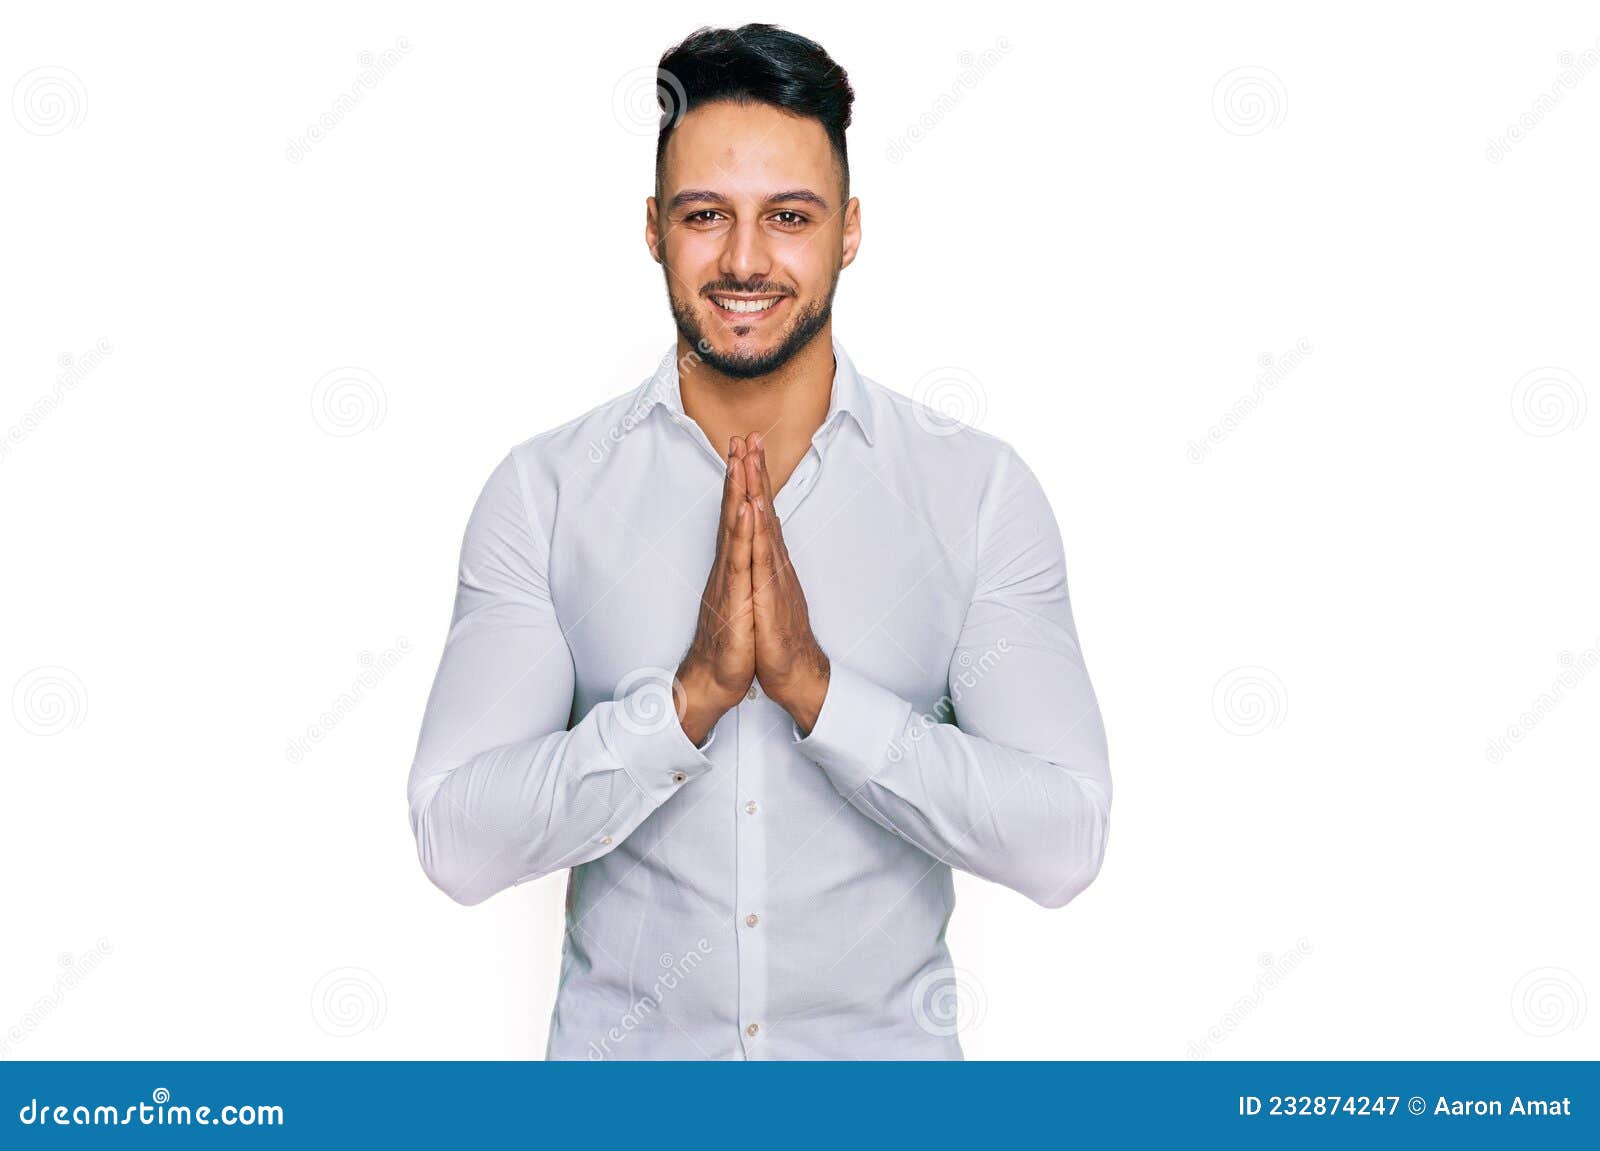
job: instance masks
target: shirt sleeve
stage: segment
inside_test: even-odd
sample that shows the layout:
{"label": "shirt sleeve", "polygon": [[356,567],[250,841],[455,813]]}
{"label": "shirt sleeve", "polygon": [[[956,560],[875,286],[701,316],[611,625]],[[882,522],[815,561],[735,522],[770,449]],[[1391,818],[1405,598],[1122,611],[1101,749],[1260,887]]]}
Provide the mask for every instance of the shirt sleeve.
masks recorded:
{"label": "shirt sleeve", "polygon": [[851,668],[834,661],[824,705],[811,732],[797,739],[798,749],[822,768],[841,795],[868,817],[941,861],[1016,890],[1045,907],[1062,906],[1087,887],[1099,871],[1107,840],[1111,788],[1105,730],[1073,625],[1059,530],[1043,492],[1032,472],[1006,447],[980,509],[976,587],[948,670],[949,692],[930,715],[915,714],[912,704]]}
{"label": "shirt sleeve", "polygon": [[712,766],[706,753],[716,733],[697,749],[684,733],[673,705],[672,669],[648,669],[620,684],[616,698],[598,703],[568,729],[574,701],[574,665],[552,604],[548,580],[548,536],[537,525],[524,471],[513,452],[493,472],[476,502],[463,539],[452,623],[428,701],[408,785],[409,813],[422,867],[432,882],[460,903],[473,905],[514,884],[586,862],[613,849],[659,806]]}

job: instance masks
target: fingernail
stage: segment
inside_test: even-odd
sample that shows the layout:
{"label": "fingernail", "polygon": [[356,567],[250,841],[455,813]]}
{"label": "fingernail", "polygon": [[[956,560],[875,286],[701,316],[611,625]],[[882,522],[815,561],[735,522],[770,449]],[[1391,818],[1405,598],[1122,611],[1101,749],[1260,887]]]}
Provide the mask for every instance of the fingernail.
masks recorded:
{"label": "fingernail", "polygon": [[742,521],[746,511],[745,505],[742,502],[736,514],[736,521]]}

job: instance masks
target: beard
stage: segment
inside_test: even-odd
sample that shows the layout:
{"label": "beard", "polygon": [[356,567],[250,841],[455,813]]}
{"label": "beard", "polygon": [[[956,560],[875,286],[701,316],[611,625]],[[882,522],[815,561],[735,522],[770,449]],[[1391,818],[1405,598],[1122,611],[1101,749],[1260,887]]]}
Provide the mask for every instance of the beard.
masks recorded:
{"label": "beard", "polygon": [[746,380],[765,376],[779,370],[810,342],[828,323],[839,274],[836,270],[825,297],[802,310],[773,349],[767,352],[726,354],[717,350],[705,335],[690,304],[679,299],[673,291],[671,271],[663,265],[670,306],[677,329],[695,350],[700,360],[716,371],[732,379]]}

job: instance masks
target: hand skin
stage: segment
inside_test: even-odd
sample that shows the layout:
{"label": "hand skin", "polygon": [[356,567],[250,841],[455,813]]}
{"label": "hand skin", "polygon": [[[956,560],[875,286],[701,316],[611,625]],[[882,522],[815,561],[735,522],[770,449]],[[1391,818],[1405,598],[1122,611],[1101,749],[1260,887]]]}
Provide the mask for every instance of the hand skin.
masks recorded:
{"label": "hand skin", "polygon": [[789,713],[804,735],[814,727],[827,693],[831,665],[811,630],[806,600],[789,558],[778,519],[772,509],[772,489],[760,432],[730,439],[717,549],[702,599],[694,638],[677,672],[679,718],[685,734],[698,747],[721,716],[742,700],[752,681],[758,678],[765,693]]}
{"label": "hand skin", "polygon": [[815,726],[827,693],[831,665],[811,629],[805,596],[789,557],[780,524],[772,506],[773,496],[762,433],[750,433],[742,459],[746,470],[745,484],[754,521],[751,562],[753,584],[756,675],[764,692],[790,714],[803,736]]}
{"label": "hand skin", "polygon": [[756,675],[754,609],[751,569],[754,518],[747,493],[744,437],[731,437],[715,555],[702,598],[694,638],[675,675],[680,691],[675,693],[681,727],[692,743],[701,745],[719,718],[742,699]]}

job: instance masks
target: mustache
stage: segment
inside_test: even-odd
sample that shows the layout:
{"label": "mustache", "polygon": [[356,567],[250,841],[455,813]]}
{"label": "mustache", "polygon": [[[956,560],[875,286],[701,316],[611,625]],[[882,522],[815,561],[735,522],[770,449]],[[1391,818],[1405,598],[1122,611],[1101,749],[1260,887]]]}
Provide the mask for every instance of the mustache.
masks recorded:
{"label": "mustache", "polygon": [[715,294],[777,295],[788,296],[795,294],[789,289],[779,284],[762,281],[746,284],[742,284],[732,281],[717,281],[703,287],[702,295],[709,296]]}

